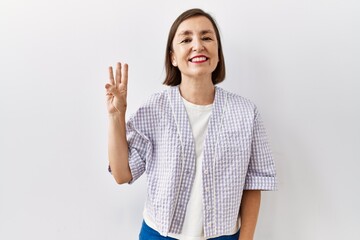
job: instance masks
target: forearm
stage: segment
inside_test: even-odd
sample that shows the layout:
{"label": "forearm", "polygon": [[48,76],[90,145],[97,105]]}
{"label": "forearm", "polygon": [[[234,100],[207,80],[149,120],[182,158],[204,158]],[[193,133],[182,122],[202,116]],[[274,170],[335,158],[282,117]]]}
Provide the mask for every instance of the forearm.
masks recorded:
{"label": "forearm", "polygon": [[126,137],[126,130],[125,113],[118,113],[114,114],[109,114],[109,121],[108,144],[108,155],[111,172],[117,183],[121,184],[130,181],[132,177],[129,166],[128,157],[128,145]]}
{"label": "forearm", "polygon": [[257,221],[258,216],[260,207],[261,197],[261,191],[257,190],[244,190],[243,193],[240,209],[240,216],[241,220],[240,235],[239,240],[253,240]]}

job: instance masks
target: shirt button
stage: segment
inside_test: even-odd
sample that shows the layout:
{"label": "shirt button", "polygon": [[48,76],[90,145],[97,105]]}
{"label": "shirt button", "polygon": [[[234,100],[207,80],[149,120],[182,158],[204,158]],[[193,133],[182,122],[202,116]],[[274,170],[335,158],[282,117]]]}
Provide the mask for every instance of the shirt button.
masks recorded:
{"label": "shirt button", "polygon": [[205,170],[204,173],[206,176],[208,174],[208,170]]}
{"label": "shirt button", "polygon": [[206,192],[209,192],[210,188],[208,187],[205,188]]}

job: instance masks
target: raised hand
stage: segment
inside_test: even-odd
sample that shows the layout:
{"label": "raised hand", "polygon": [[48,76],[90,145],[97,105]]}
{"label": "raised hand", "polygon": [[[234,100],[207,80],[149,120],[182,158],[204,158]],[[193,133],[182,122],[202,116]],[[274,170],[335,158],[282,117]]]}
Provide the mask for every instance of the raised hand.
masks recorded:
{"label": "raised hand", "polygon": [[116,74],[114,80],[113,70],[111,66],[109,68],[109,83],[105,84],[107,99],[107,105],[108,113],[111,114],[121,113],[125,113],[127,108],[127,94],[128,72],[128,65],[126,64],[122,65],[118,62],[116,65]]}

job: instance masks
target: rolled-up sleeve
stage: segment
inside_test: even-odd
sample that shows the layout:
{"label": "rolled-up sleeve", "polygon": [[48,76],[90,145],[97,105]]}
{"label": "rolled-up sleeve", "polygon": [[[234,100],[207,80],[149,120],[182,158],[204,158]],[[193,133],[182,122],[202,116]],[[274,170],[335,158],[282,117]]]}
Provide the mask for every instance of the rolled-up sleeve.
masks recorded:
{"label": "rolled-up sleeve", "polygon": [[161,93],[155,93],[149,97],[145,103],[140,106],[136,112],[132,114],[126,123],[126,136],[128,144],[128,155],[129,167],[132,175],[132,179],[127,183],[132,184],[145,172],[147,164],[152,157],[154,144],[159,122],[159,116],[161,116],[161,112],[159,110],[159,97],[161,97]]}
{"label": "rolled-up sleeve", "polygon": [[256,107],[255,108],[254,122],[253,131],[253,135],[252,140],[250,161],[248,167],[245,183],[244,190],[277,190],[277,184],[275,164],[269,144],[266,133],[265,129],[262,122],[261,117]]}
{"label": "rolled-up sleeve", "polygon": [[[132,177],[128,184],[132,184],[145,172],[145,168],[147,160],[151,158],[152,150],[152,145],[149,139],[143,134],[135,127],[135,121],[138,125],[142,121],[137,121],[134,116],[127,121],[126,126],[126,136],[128,144],[128,157],[129,165]],[[111,174],[111,169],[109,164],[108,170]]]}
{"label": "rolled-up sleeve", "polygon": [[131,184],[135,181],[145,172],[145,168],[147,160],[151,158],[152,150],[152,146],[150,141],[147,137],[142,134],[135,128],[133,123],[130,118],[127,124],[127,138],[129,149],[129,164],[132,176],[132,180],[128,183]]}

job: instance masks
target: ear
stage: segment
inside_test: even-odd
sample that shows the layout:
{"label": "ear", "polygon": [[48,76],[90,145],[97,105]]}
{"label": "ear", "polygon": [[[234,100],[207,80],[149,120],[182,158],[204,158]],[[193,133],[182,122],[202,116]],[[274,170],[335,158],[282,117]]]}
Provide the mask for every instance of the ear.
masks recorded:
{"label": "ear", "polygon": [[171,50],[170,52],[170,56],[172,64],[174,67],[177,67],[177,62],[173,52]]}

